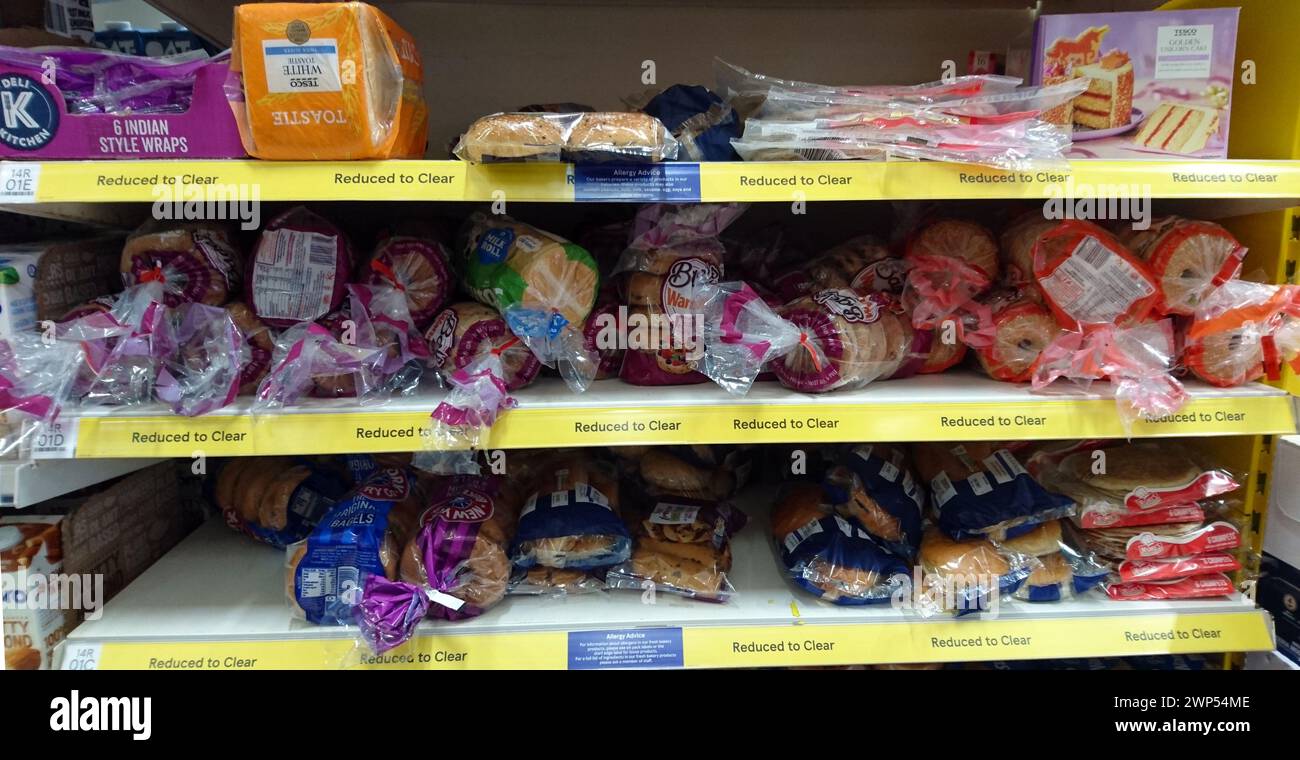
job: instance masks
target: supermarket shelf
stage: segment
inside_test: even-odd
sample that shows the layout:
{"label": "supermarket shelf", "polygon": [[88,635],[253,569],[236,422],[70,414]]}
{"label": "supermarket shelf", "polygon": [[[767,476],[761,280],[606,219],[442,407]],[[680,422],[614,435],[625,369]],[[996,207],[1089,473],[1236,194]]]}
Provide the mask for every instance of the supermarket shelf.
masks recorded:
{"label": "supermarket shelf", "polygon": [[267,201],[393,200],[402,201],[532,201],[555,202],[594,201],[654,202],[659,201],[822,201],[932,199],[1046,199],[1056,197],[1128,197],[1250,199],[1300,202],[1300,161],[1074,161],[1066,169],[1011,172],[957,164],[914,162],[766,162],[672,163],[637,167],[581,166],[553,163],[473,165],[458,161],[287,162],[230,160],[226,161],[83,161],[23,163],[38,169],[27,194],[2,197],[6,203],[93,203],[208,198],[202,192]]}
{"label": "supermarket shelf", "polygon": [[0,508],[25,508],[56,497],[139,470],[156,463],[159,459],[100,459],[69,461],[25,461],[0,463]]}
{"label": "supermarket shelf", "polygon": [[320,628],[291,620],[284,596],[284,554],[241,537],[219,521],[209,521],[109,603],[98,620],[84,622],[62,645],[62,668],[221,669],[379,667],[414,668],[521,668],[554,669],[610,666],[613,661],[663,667],[737,667],[1025,659],[1232,651],[1266,651],[1275,648],[1269,617],[1243,597],[1192,602],[1111,602],[1098,592],[1079,599],[1050,604],[1003,603],[995,617],[925,618],[888,606],[851,608],[826,605],[792,587],[779,571],[760,510],[751,510],[752,524],[735,538],[732,579],[739,593],[729,604],[716,605],[629,590],[561,599],[511,597],[479,618],[454,624],[426,622],[415,640],[375,661],[358,643],[354,628]]}
{"label": "supermarket shelf", "polygon": [[[747,397],[736,399],[712,384],[649,389],[612,381],[598,382],[585,394],[572,394],[559,380],[545,379],[516,394],[520,405],[502,415],[490,432],[486,448],[717,443],[808,443],[861,441],[1022,440],[1091,437],[1128,437],[1113,400],[1099,393],[1032,394],[1027,386],[1000,383],[966,371],[872,384],[864,389],[819,395],[796,394],[773,383],[757,384]],[[285,413],[252,415],[246,398],[215,414],[188,419],[148,408],[92,408],[66,414],[66,446],[46,455],[84,458],[226,456],[414,451],[425,448],[430,414],[440,397],[402,398],[363,408],[351,400],[311,400]],[[1288,434],[1296,431],[1291,399],[1282,390],[1258,384],[1229,390],[1189,383],[1190,403],[1175,417],[1134,423],[1133,437]]]}

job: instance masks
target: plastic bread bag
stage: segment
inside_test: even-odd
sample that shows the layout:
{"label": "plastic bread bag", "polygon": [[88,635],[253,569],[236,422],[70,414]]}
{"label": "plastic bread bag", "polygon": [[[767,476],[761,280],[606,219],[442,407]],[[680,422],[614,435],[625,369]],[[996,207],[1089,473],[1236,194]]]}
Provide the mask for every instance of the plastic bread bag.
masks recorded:
{"label": "plastic bread bag", "polygon": [[324,326],[310,322],[298,324],[284,331],[277,337],[270,370],[259,386],[252,407],[254,414],[293,405],[325,384],[332,388],[346,391],[364,401],[373,398],[382,386],[387,355],[382,348],[351,345],[342,341]]}
{"label": "plastic bread bag", "polygon": [[1158,314],[1192,315],[1200,303],[1213,289],[1238,276],[1247,250],[1229,231],[1212,222],[1191,220],[1175,216],[1153,219],[1146,230],[1120,229],[1120,240],[1147,264],[1159,284],[1159,299],[1155,307]]}
{"label": "plastic bread bag", "polygon": [[893,375],[911,358],[925,356],[914,340],[915,336],[901,318],[898,302],[886,293],[861,294],[850,290],[826,290],[795,300],[775,311],[744,283],[725,283],[701,292],[705,319],[705,344],[704,373],[730,392],[743,395],[763,368],[770,368],[782,384],[796,391],[818,393],[845,387],[856,388]]}
{"label": "plastic bread bag", "polygon": [[375,248],[368,263],[368,283],[393,287],[404,295],[408,312],[415,327],[422,331],[428,329],[455,289],[454,280],[450,267],[450,254],[442,244],[435,240],[410,235],[395,235],[384,238]]}
{"label": "plastic bread bag", "polygon": [[158,280],[148,280],[128,288],[116,297],[108,311],[92,311],[58,324],[55,331],[59,341],[78,341],[83,348],[84,364],[76,375],[77,382],[74,393],[86,404],[125,405],[143,404],[152,401],[160,366],[169,349],[165,328],[167,318],[162,285]]}
{"label": "plastic bread bag", "polygon": [[535,490],[523,504],[513,543],[510,548],[510,557],[516,571],[527,571],[536,566],[558,569],[590,570],[625,562],[631,554],[631,538],[621,517],[618,478],[612,467],[582,454],[575,454],[560,459],[542,474]]}
{"label": "plastic bread bag", "polygon": [[636,465],[639,478],[645,494],[651,498],[688,498],[704,501],[724,500],[734,493],[737,483],[737,472],[723,463],[701,457],[697,454],[696,447],[675,447],[653,446],[640,453]]}
{"label": "plastic bread bag", "polygon": [[1199,501],[1234,492],[1241,484],[1230,471],[1204,463],[1186,447],[1175,443],[1138,441],[1116,446],[1079,451],[1066,456],[1054,467],[1042,467],[1040,477],[1044,485],[1070,497],[1079,506],[1080,516],[1087,515],[1095,521],[1101,513],[1110,512],[1119,517],[1185,506],[1195,506]]}
{"label": "plastic bread bag", "polygon": [[626,352],[618,340],[611,340],[610,337],[625,334],[626,322],[620,322],[619,306],[613,299],[598,304],[588,317],[584,330],[584,345],[588,352],[596,357],[596,367],[595,380],[617,378],[621,372]]}
{"label": "plastic bread bag", "polygon": [[192,51],[178,55],[159,57],[134,56],[100,49],[52,46],[36,48],[0,47],[0,62],[38,69],[49,74],[62,94],[66,111],[70,114],[125,113],[174,113],[188,110],[193,91],[194,78],[198,70],[220,60],[222,56],[209,58],[205,51]]}
{"label": "plastic bread bag", "polygon": [[849,289],[861,292],[877,291],[901,294],[906,279],[907,263],[899,258],[873,235],[859,235],[832,247],[785,273],[772,283],[784,302],[825,289]]}
{"label": "plastic bread bag", "polygon": [[446,377],[490,356],[500,360],[500,376],[509,391],[518,390],[530,384],[538,375],[541,365],[534,354],[511,330],[499,313],[492,308],[476,302],[460,302],[447,307],[436,316],[425,334],[429,349],[428,365]]}
{"label": "plastic bread bag", "polygon": [[427,138],[427,109],[422,92],[424,74],[419,50],[414,38],[380,10],[362,2],[243,4],[235,7],[230,75],[225,90],[246,151],[257,158],[277,160],[342,160],[423,158]]}
{"label": "plastic bread bag", "polygon": [[1028,566],[1030,573],[1021,587],[1014,592],[1016,598],[1034,602],[1056,601],[1084,593],[1104,581],[1111,570],[1072,539],[1063,520],[1051,520],[1010,531],[992,542],[1004,555],[1028,558],[1022,563]]}
{"label": "plastic bread bag", "polygon": [[1145,262],[1134,255],[1110,233],[1093,223],[1072,219],[1063,221],[1039,236],[1034,246],[1034,276],[1048,306],[1062,327],[1075,332],[1083,332],[1086,327],[1094,325],[1111,325],[1117,328],[1127,328],[1142,323],[1156,306],[1159,296],[1158,284]]}
{"label": "plastic bread bag", "polygon": [[1173,526],[1156,526],[1128,539],[1125,548],[1125,559],[1161,560],[1227,551],[1238,548],[1241,544],[1241,531],[1236,525],[1225,521],[1216,521],[1203,526],[1191,526],[1187,529]]}
{"label": "plastic bread bag", "polygon": [[1127,430],[1138,418],[1157,419],[1174,414],[1184,406],[1188,397],[1183,385],[1173,374],[1177,360],[1177,342],[1173,323],[1167,319],[1121,328],[1105,325],[1090,325],[1080,332],[1069,331],[1059,334],[1041,353],[1033,371],[1032,388],[1039,392],[1064,377],[1086,390],[1097,380],[1106,379],[1112,388],[1121,419]]}
{"label": "plastic bread bag", "polygon": [[225,309],[229,316],[241,333],[247,353],[242,355],[244,362],[241,368],[239,395],[254,395],[260,383],[270,369],[272,355],[274,351],[274,334],[244,303],[236,302],[225,305]]}
{"label": "plastic bread bag", "polygon": [[1238,558],[1231,553],[1225,552],[1215,552],[1183,557],[1157,560],[1127,559],[1118,564],[1117,573],[1122,583],[1140,583],[1166,581],[1189,577],[1222,573],[1233,573],[1243,568]]}
{"label": "plastic bread bag", "polygon": [[580,392],[588,387],[596,372],[596,358],[585,348],[583,332],[586,319],[594,306],[599,288],[599,275],[595,261],[586,250],[557,236],[505,217],[474,213],[461,228],[458,247],[464,268],[465,285],[475,299],[500,311],[507,324],[544,365],[557,368],[571,389]]}
{"label": "plastic bread bag", "polygon": [[938,528],[929,528],[923,536],[918,557],[924,590],[920,596],[921,606],[917,611],[923,616],[931,616],[943,610],[959,616],[981,612],[997,613],[1003,598],[1012,598],[1032,572],[1032,558],[1000,551],[994,544],[982,537],[955,541]]}
{"label": "plastic bread bag", "polygon": [[988,310],[988,321],[991,326],[991,340],[972,348],[983,371],[995,380],[1019,383],[1031,381],[1042,356],[1042,352],[1064,332],[1045,306],[1025,296],[1025,289],[1002,289],[990,293],[979,302],[980,307]]}
{"label": "plastic bread bag", "polygon": [[383,468],[328,510],[307,539],[286,548],[286,589],[294,616],[319,625],[347,625],[355,622],[357,605],[362,601],[364,585],[370,576],[397,579],[403,548],[414,533],[424,493],[411,472],[402,468]]}
{"label": "plastic bread bag", "polygon": [[592,571],[573,569],[560,569],[537,565],[526,570],[516,569],[512,575],[507,595],[534,596],[557,598],[563,598],[569,596],[603,592],[608,588],[603,577],[603,571]]}
{"label": "plastic bread bag", "polygon": [[357,616],[361,636],[373,652],[381,653],[404,643],[413,635],[416,625],[424,618],[456,621],[478,616],[504,598],[510,579],[510,565],[507,553],[518,509],[517,494],[504,480],[490,476],[451,476],[434,482],[428,507],[418,516],[417,529],[400,554],[400,581],[374,572],[366,579]]}
{"label": "plastic bread bag", "polygon": [[610,588],[662,592],[710,602],[726,602],[736,593],[728,578],[732,563],[730,537],[744,526],[748,518],[728,502],[664,496],[638,521],[632,525],[633,549],[629,560],[608,570],[606,581]]}
{"label": "plastic bread bag", "polygon": [[916,480],[902,450],[881,444],[859,444],[844,452],[837,465],[828,472],[823,484],[824,497],[837,513],[867,531],[893,553],[907,560],[914,559],[919,546],[926,495]]}
{"label": "plastic bread bag", "polygon": [[890,602],[910,581],[910,566],[879,543],[873,536],[844,518],[827,510],[821,502],[821,488],[814,484],[792,484],[777,502],[772,515],[772,530],[786,574],[802,588],[829,603],[840,605],[880,604]]}
{"label": "plastic bread bag", "polygon": [[1105,584],[1104,589],[1109,598],[1116,601],[1174,600],[1229,596],[1235,593],[1237,589],[1229,577],[1220,573],[1218,574],[1200,575],[1164,581],[1124,582]]}
{"label": "plastic bread bag", "polygon": [[327,513],[346,493],[348,486],[339,474],[310,460],[279,457],[248,457],[227,459],[216,476],[212,495],[228,526],[257,540],[282,549],[307,538]]}
{"label": "plastic bread bag", "polygon": [[211,222],[168,223],[151,220],[132,233],[126,240],[121,257],[121,268],[124,282],[128,287],[146,280],[157,280],[163,284],[164,302],[169,308],[188,302],[195,302],[216,306],[224,305],[242,290],[244,257],[227,226]]}
{"label": "plastic bread bag", "polygon": [[694,161],[731,161],[737,158],[730,144],[730,139],[739,135],[739,118],[735,111],[716,94],[701,86],[673,85],[654,95],[642,104],[629,104],[659,120],[679,143],[677,160]]}
{"label": "plastic bread bag", "polygon": [[1295,366],[1300,353],[1300,287],[1289,285],[1274,286],[1241,280],[1229,280],[1206,296],[1198,306],[1186,332],[1185,365],[1199,378],[1213,385],[1224,387],[1236,386],[1264,378],[1279,380],[1283,362]]}
{"label": "plastic bread bag", "polygon": [[0,339],[0,457],[11,454],[56,419],[74,391],[74,385],[84,360],[83,351],[77,342],[50,340],[44,335],[33,332],[19,332]]}
{"label": "plastic bread bag", "polygon": [[942,84],[934,89],[924,85],[910,91],[889,90],[855,91],[844,89],[826,92],[812,91],[806,88],[773,86],[768,89],[762,113],[816,109],[827,111],[869,112],[878,109],[891,109],[896,113],[905,113],[908,106],[914,107],[915,112],[958,117],[964,122],[973,124],[1011,122],[1040,117],[1042,113],[1072,100],[1087,89],[1087,82],[1079,79],[1033,87],[1006,87],[1007,79],[966,77],[968,87],[951,86],[945,91]]}
{"label": "plastic bread bag", "polygon": [[429,358],[428,344],[409,313],[407,294],[400,289],[385,284],[357,285],[348,285],[349,297],[347,315],[355,325],[355,343],[360,347],[374,347],[383,351],[382,392],[387,395],[410,395],[419,385]]}
{"label": "plastic bread bag", "polygon": [[480,118],[470,125],[452,152],[457,158],[474,163],[533,161],[567,161],[575,163],[648,163],[677,159],[679,144],[659,120],[648,114],[637,112],[594,112],[560,113],[534,112],[530,113],[499,113]]}
{"label": "plastic bread bag", "polygon": [[245,287],[245,302],[264,323],[277,328],[287,328],[304,321],[312,321],[338,309],[343,303],[353,265],[353,249],[346,235],[332,223],[304,207],[295,207],[278,215],[264,226],[249,262]]}
{"label": "plastic bread bag", "polygon": [[[904,300],[910,308],[913,326],[922,329],[939,329],[946,320],[952,320],[966,332],[967,315],[975,316],[977,324],[969,331],[979,333],[979,321],[987,322],[988,317],[979,318],[981,312],[970,307],[977,297],[989,290],[999,273],[998,244],[991,232],[978,223],[957,219],[940,219],[924,225],[910,235],[906,245],[905,258],[908,268]],[[963,335],[963,342],[970,342],[970,338]]]}
{"label": "plastic bread bag", "polygon": [[1050,492],[1029,475],[1013,453],[996,443],[968,442],[960,444],[939,443],[917,444],[912,448],[914,465],[922,481],[928,484],[938,527],[956,539],[983,537],[1000,540],[1031,528],[1039,523],[1067,516],[1075,510],[1070,498]]}
{"label": "plastic bread bag", "polygon": [[[627,305],[628,348],[620,372],[620,379],[636,385],[672,385],[705,382],[706,378],[695,371],[701,353],[703,316],[698,303],[704,288],[721,280],[725,255],[721,235],[747,208],[743,203],[682,205],[652,204],[639,208],[634,222],[630,242],[613,270]],[[648,340],[633,340],[643,334]]]}
{"label": "plastic bread bag", "polygon": [[[434,451],[457,450],[464,452],[460,457],[452,456],[454,461],[472,455],[472,450],[482,448],[487,436],[487,432],[501,413],[517,405],[516,399],[510,395],[501,359],[498,355],[490,353],[445,376],[451,388],[431,414],[431,429],[425,440],[426,448]],[[446,457],[422,458],[421,461],[445,468],[448,464]]]}
{"label": "plastic bread bag", "polygon": [[250,354],[244,336],[229,312],[222,308],[198,303],[184,303],[167,313],[160,332],[166,344],[166,352],[162,358],[155,385],[155,392],[159,399],[169,405],[175,415],[198,416],[227,406],[238,396]]}

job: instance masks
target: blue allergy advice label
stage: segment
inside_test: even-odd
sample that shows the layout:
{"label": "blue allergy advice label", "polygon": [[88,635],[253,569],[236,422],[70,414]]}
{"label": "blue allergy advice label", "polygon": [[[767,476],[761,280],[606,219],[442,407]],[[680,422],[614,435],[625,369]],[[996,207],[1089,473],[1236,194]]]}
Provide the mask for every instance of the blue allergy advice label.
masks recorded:
{"label": "blue allergy advice label", "polygon": [[657,628],[570,632],[568,643],[569,669],[576,670],[683,667],[682,628],[669,628]]}

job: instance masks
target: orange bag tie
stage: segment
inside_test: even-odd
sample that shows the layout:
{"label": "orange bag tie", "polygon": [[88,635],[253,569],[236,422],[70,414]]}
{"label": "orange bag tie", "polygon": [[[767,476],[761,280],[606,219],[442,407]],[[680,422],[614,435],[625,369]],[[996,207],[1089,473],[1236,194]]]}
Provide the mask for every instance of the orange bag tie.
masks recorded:
{"label": "orange bag tie", "polygon": [[819,357],[816,349],[811,343],[807,332],[800,332],[799,343],[809,354],[812,360],[814,367],[818,372],[822,371],[822,363]]}
{"label": "orange bag tie", "polygon": [[491,353],[495,356],[500,357],[502,353],[519,343],[521,341],[516,335],[499,346],[492,349]]}
{"label": "orange bag tie", "polygon": [[383,278],[387,280],[400,292],[404,292],[405,288],[399,281],[391,267],[376,258],[370,262],[371,269],[380,274]]}
{"label": "orange bag tie", "polygon": [[154,282],[165,283],[166,281],[161,265],[156,265],[152,268],[144,271],[139,275],[139,281],[142,283]]}

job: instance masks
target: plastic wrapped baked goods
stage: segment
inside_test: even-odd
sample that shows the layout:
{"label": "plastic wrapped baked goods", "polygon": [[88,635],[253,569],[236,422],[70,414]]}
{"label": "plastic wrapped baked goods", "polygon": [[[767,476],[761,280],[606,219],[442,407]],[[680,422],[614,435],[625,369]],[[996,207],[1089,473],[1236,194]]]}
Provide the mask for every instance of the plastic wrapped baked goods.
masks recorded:
{"label": "plastic wrapped baked goods", "polygon": [[1109,574],[1109,568],[1094,558],[1091,552],[1066,539],[1063,520],[1049,520],[1040,524],[1027,526],[1019,531],[1008,531],[1006,536],[994,542],[999,551],[1008,556],[1017,557],[1030,571],[1022,586],[1014,592],[1017,598],[1033,602],[1052,602],[1081,594],[1101,584]]}
{"label": "plastic wrapped baked goods", "polygon": [[1133,516],[1176,507],[1193,506],[1199,501],[1231,492],[1239,488],[1239,483],[1229,471],[1201,464],[1185,447],[1172,443],[1136,442],[1108,448],[1080,451],[1066,456],[1054,467],[1043,467],[1040,476],[1044,485],[1074,500],[1079,510],[1077,521],[1085,527],[1140,523],[1127,519]]}
{"label": "plastic wrapped baked goods", "polygon": [[842,516],[849,519],[878,539],[895,554],[906,559],[914,558],[920,541],[922,516],[926,495],[916,481],[902,449],[882,444],[859,444],[844,453],[839,463],[828,472],[824,484],[824,499]]}
{"label": "plastic wrapped baked goods", "polygon": [[183,303],[173,309],[168,309],[159,324],[153,342],[159,349],[154,391],[158,399],[168,404],[175,414],[190,416],[205,414],[228,405],[237,397],[251,353],[243,334],[228,310],[199,303]]}
{"label": "plastic wrapped baked goods", "polygon": [[1241,562],[1233,554],[1225,552],[1215,552],[1182,557],[1152,560],[1140,559],[1127,559],[1119,563],[1116,572],[1123,583],[1133,583],[1166,581],[1197,576],[1234,572],[1242,568]]}
{"label": "plastic wrapped baked goods", "polygon": [[232,83],[226,89],[246,151],[257,158],[280,160],[349,160],[423,157],[427,137],[427,109],[422,95],[423,69],[416,41],[386,15],[368,4],[349,3],[257,3],[236,5],[231,65]]}
{"label": "plastic wrapped baked goods", "polygon": [[1110,233],[1093,223],[1079,220],[1065,220],[1040,235],[1034,249],[1034,275],[1045,300],[1059,324],[1069,330],[1078,331],[1089,325],[1111,325],[1121,328],[1130,327],[1145,320],[1156,306],[1160,291],[1156,280],[1146,263],[1132,253]]}
{"label": "plastic wrapped baked goods", "polygon": [[465,269],[465,285],[476,299],[499,310],[513,332],[523,340],[544,365],[558,366],[571,386],[581,390],[594,374],[594,360],[583,347],[582,327],[596,300],[600,280],[596,264],[586,250],[557,236],[505,217],[474,213],[460,230],[458,249]]}
{"label": "plastic wrapped baked goods", "polygon": [[913,447],[913,462],[923,482],[928,483],[939,527],[953,537],[983,536],[997,540],[1013,537],[1045,521],[1067,516],[1073,512],[1073,503],[1069,498],[1046,491],[1024,468],[1011,452],[997,443],[968,442],[960,444],[939,443],[917,444]]}
{"label": "plastic wrapped baked goods", "polygon": [[686,447],[650,447],[640,456],[639,473],[647,493],[652,497],[668,495],[688,497],[705,500],[728,498],[736,486],[736,475],[726,468],[691,455],[690,449]]}
{"label": "plastic wrapped baked goods", "polygon": [[838,244],[782,275],[779,280],[779,291],[785,301],[825,289],[850,289],[861,292],[881,291],[898,294],[902,292],[906,276],[907,264],[893,253],[873,235],[860,235]]}
{"label": "plastic wrapped baked goods", "polygon": [[1279,379],[1282,363],[1295,364],[1300,352],[1300,288],[1288,285],[1276,286],[1237,280],[1230,280],[1214,290],[1201,301],[1186,332],[1185,363],[1199,378],[1217,386],[1237,386],[1262,378]]}
{"label": "plastic wrapped baked goods", "polygon": [[936,330],[948,319],[964,320],[973,301],[992,286],[999,272],[998,247],[993,235],[983,226],[974,222],[956,219],[940,219],[922,225],[908,237],[905,257],[908,267],[904,301],[908,304],[914,326]]}
{"label": "plastic wrapped baked goods", "polygon": [[559,459],[542,473],[535,492],[524,502],[510,555],[516,570],[527,570],[537,566],[559,569],[589,570],[627,561],[631,550],[631,539],[620,515],[619,486],[617,476],[612,467],[582,454],[574,454]]}
{"label": "plastic wrapped baked goods", "polygon": [[1025,213],[1013,221],[1000,235],[1002,283],[1009,288],[1019,289],[1025,298],[1040,302],[1042,298],[1034,274],[1034,250],[1041,235],[1056,226],[1055,220],[1045,219],[1039,210]]}
{"label": "plastic wrapped baked goods", "polygon": [[604,591],[607,587],[600,571],[595,572],[575,569],[559,569],[537,565],[525,571],[516,570],[512,577],[508,591],[509,595],[517,595],[559,597]]}
{"label": "plastic wrapped baked goods", "polygon": [[274,457],[270,458],[238,458],[228,460],[217,475],[213,498],[229,526],[280,549],[309,537],[324,516],[345,493],[347,486],[336,472],[309,461]]}
{"label": "plastic wrapped baked goods", "polygon": [[454,150],[456,157],[474,163],[529,161],[546,161],[644,163],[676,159],[679,143],[654,116],[636,112],[597,112],[563,113],[534,112],[530,113],[501,113],[479,118],[465,131]]}
{"label": "plastic wrapped baked goods", "polygon": [[510,562],[507,554],[519,508],[519,490],[503,478],[492,476],[457,475],[437,479],[430,488],[429,506],[419,515],[416,531],[401,553],[399,582],[378,573],[366,578],[358,619],[362,637],[376,652],[383,652],[409,640],[420,620],[426,617],[455,621],[477,616],[504,598],[510,581]]}
{"label": "plastic wrapped baked goods", "polygon": [[596,370],[594,379],[599,380],[619,377],[626,353],[616,336],[625,334],[625,326],[619,324],[619,306],[613,299],[598,304],[588,317],[584,330],[584,345],[587,351],[596,357]]}
{"label": "plastic wrapped baked goods", "polygon": [[262,231],[250,261],[246,287],[245,302],[263,322],[274,327],[287,327],[299,322],[315,320],[339,308],[343,301],[353,263],[353,248],[344,233],[328,221],[303,207],[295,207],[272,219]]}
{"label": "plastic wrapped baked goods", "polygon": [[398,235],[386,237],[375,248],[368,263],[368,281],[373,284],[386,284],[398,288],[405,296],[409,313],[416,327],[421,330],[427,329],[455,288],[449,265],[449,254],[444,246],[436,240],[412,236]]}
{"label": "plastic wrapped baked goods", "polygon": [[919,561],[927,594],[933,607],[961,614],[995,609],[1001,597],[1009,597],[1019,589],[1032,571],[1026,557],[1000,552],[994,544],[984,539],[954,540],[938,529],[932,528],[926,531],[920,544]]}
{"label": "plastic wrapped baked goods", "polygon": [[1121,229],[1120,239],[1133,253],[1147,264],[1159,284],[1159,298],[1155,308],[1158,314],[1191,315],[1204,297],[1224,282],[1237,276],[1247,251],[1234,236],[1218,224],[1170,216],[1152,220],[1146,230]]}
{"label": "plastic wrapped baked goods", "polygon": [[385,468],[378,471],[326,513],[307,540],[287,548],[287,591],[295,614],[311,622],[324,625],[354,624],[356,606],[361,602],[363,585],[369,575],[392,579],[397,577],[402,548],[409,542],[424,494],[411,472],[403,468]]}
{"label": "plastic wrapped baked goods", "polygon": [[772,513],[772,529],[786,573],[798,585],[827,602],[840,605],[858,605],[889,602],[909,581],[910,566],[889,551],[867,532],[843,517],[826,511],[820,501],[820,488],[814,484],[799,483],[791,485],[777,502]]}
{"label": "plastic wrapped baked goods", "polygon": [[[674,385],[707,382],[707,378],[694,370],[703,354],[703,315],[699,303],[702,289],[721,280],[725,250],[719,236],[746,208],[739,204],[700,204],[680,206],[658,204],[642,207],[637,213],[632,240],[615,267],[628,308],[628,344],[619,378],[634,385]],[[648,340],[633,340],[642,335]]]}
{"label": "plastic wrapped baked goods", "polygon": [[974,349],[981,366],[990,377],[1007,382],[1027,382],[1031,380],[1042,353],[1063,331],[1046,307],[1022,296],[1022,290],[1009,290],[995,292],[983,301],[990,309],[993,332],[991,343]]}
{"label": "plastic wrapped baked goods", "polygon": [[222,305],[239,292],[242,285],[243,258],[228,227],[212,222],[173,223],[149,221],[129,236],[122,251],[121,268],[125,285],[130,286],[145,281],[157,281],[163,283],[164,301],[169,308],[185,302],[196,302],[216,306]]}
{"label": "plastic wrapped baked goods", "polygon": [[707,601],[726,601],[735,591],[727,578],[732,562],[730,537],[744,525],[746,516],[725,502],[664,496],[633,526],[633,549],[629,561],[611,568],[606,577],[607,584],[612,588],[643,590],[648,588]]}
{"label": "plastic wrapped baked goods", "polygon": [[917,374],[931,374],[945,371],[961,363],[967,355],[967,345],[953,335],[945,334],[942,329],[930,332],[929,350],[923,358],[923,362],[917,370]]}
{"label": "plastic wrapped baked goods", "polygon": [[269,328],[259,320],[245,304],[238,302],[227,304],[226,310],[243,337],[248,350],[248,356],[241,370],[239,395],[249,395],[255,393],[261,381],[269,371],[272,354],[274,350],[274,339]]}
{"label": "plastic wrapped baked goods", "polygon": [[476,365],[487,355],[496,356],[500,362],[501,377],[510,392],[522,388],[531,383],[540,370],[540,363],[527,346],[514,335],[497,311],[476,302],[462,302],[451,305],[437,315],[425,334],[430,350],[430,365],[448,374]]}
{"label": "plastic wrapped baked goods", "polygon": [[1109,583],[1105,585],[1105,590],[1110,599],[1119,601],[1172,600],[1227,596],[1233,594],[1236,589],[1230,578],[1222,574],[1208,574],[1163,581],[1154,581]]}

